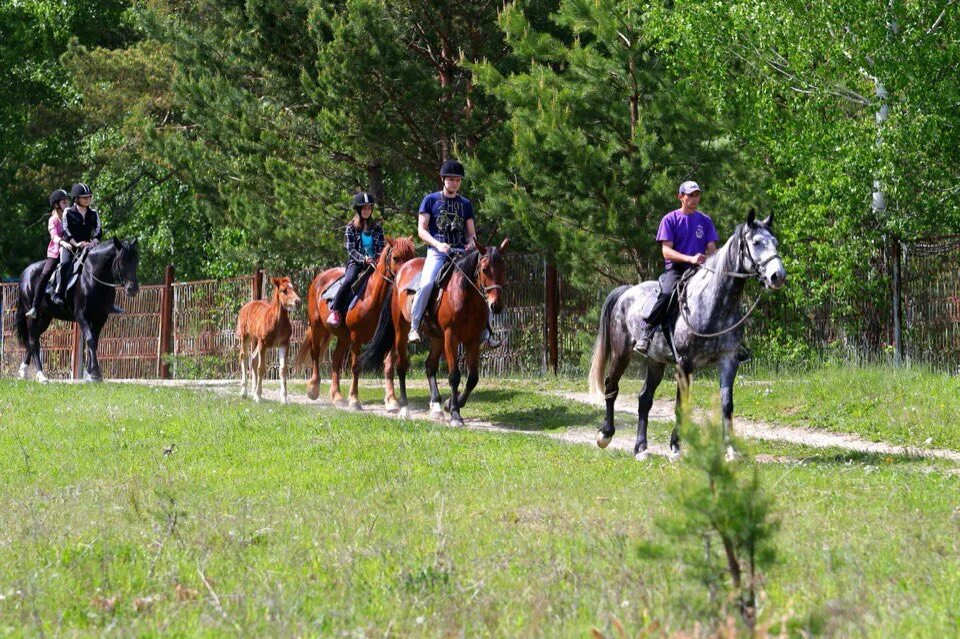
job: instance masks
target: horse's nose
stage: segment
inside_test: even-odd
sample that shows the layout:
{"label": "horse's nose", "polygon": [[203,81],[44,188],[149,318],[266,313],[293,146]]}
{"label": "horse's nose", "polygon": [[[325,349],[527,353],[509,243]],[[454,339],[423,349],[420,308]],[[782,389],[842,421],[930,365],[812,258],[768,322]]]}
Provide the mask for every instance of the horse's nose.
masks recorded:
{"label": "horse's nose", "polygon": [[770,276],[771,284],[775,288],[780,288],[785,282],[786,277],[786,273],[781,270],[776,271]]}

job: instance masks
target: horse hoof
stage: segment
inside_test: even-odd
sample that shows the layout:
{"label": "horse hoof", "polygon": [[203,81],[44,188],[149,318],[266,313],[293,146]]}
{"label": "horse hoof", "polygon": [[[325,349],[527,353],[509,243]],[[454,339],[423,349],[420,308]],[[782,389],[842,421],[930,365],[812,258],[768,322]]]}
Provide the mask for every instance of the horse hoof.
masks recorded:
{"label": "horse hoof", "polygon": [[27,379],[28,369],[28,364],[21,364],[18,374],[20,379],[25,380]]}
{"label": "horse hoof", "polygon": [[450,400],[449,398],[443,402],[443,411],[446,413],[450,413]]}
{"label": "horse hoof", "polygon": [[262,399],[260,395],[254,395],[253,400],[255,401],[253,402],[259,403],[263,400]]}
{"label": "horse hoof", "polygon": [[286,405],[290,403],[288,397],[286,396],[285,395],[282,399],[282,403]]}
{"label": "horse hoof", "polygon": [[342,398],[343,397],[332,400],[333,405],[338,408],[346,408],[348,405],[346,401]]}
{"label": "horse hoof", "polygon": [[644,450],[635,454],[635,459],[640,462],[644,462],[648,460],[650,456],[649,450]]}
{"label": "horse hoof", "polygon": [[400,419],[405,420],[409,419],[409,411],[408,407],[405,406],[400,408],[399,413],[398,415]]}
{"label": "horse hoof", "polygon": [[732,462],[737,461],[742,457],[733,447],[728,445],[726,451],[725,458],[727,462]]}
{"label": "horse hoof", "polygon": [[453,415],[450,419],[450,426],[460,427],[464,426],[464,422],[462,418]]}
{"label": "horse hoof", "polygon": [[385,400],[384,403],[385,410],[392,413],[399,411],[401,407],[400,407],[399,403],[395,400]]}
{"label": "horse hoof", "polygon": [[310,385],[307,389],[307,397],[311,400],[318,400],[320,393],[319,385],[315,386]]}
{"label": "horse hoof", "polygon": [[610,444],[612,440],[612,436],[605,436],[602,431],[598,431],[597,435],[596,442],[599,448],[604,449]]}
{"label": "horse hoof", "polygon": [[671,448],[667,456],[669,461],[674,462],[678,461],[681,456],[680,450],[675,448]]}
{"label": "horse hoof", "polygon": [[356,400],[351,400],[349,403],[349,408],[356,411],[363,411],[363,408],[360,402]]}
{"label": "horse hoof", "polygon": [[45,384],[49,382],[49,380],[45,374],[41,371],[37,371],[35,377],[36,381],[42,384]]}
{"label": "horse hoof", "polygon": [[440,403],[438,402],[430,402],[430,406],[429,411],[431,415],[442,414],[444,411]]}

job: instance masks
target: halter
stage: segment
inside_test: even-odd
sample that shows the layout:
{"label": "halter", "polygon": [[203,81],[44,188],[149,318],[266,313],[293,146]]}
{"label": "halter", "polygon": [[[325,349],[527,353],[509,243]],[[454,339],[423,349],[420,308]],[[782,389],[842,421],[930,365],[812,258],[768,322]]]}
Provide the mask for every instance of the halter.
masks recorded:
{"label": "halter", "polygon": [[383,273],[381,273],[377,270],[376,265],[372,265],[369,267],[373,268],[373,272],[386,281],[391,284],[395,284],[395,280],[390,278],[396,276],[390,269],[390,263],[393,252],[393,247],[388,245],[384,261],[384,268],[385,272],[389,272],[390,277]]}

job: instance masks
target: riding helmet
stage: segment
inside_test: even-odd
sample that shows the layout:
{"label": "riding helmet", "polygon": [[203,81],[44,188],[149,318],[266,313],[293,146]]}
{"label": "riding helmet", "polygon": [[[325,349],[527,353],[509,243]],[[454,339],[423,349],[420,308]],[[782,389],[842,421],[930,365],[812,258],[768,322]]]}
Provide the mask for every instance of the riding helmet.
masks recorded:
{"label": "riding helmet", "polygon": [[65,190],[61,189],[57,189],[52,192],[49,197],[49,203],[51,208],[57,205],[61,200],[65,199],[69,199],[69,195]]}
{"label": "riding helmet", "polygon": [[375,200],[372,195],[366,192],[360,192],[355,195],[353,199],[353,205],[354,209],[358,210],[366,205],[371,205],[375,204]]}
{"label": "riding helmet", "polygon": [[465,172],[462,163],[456,160],[445,160],[442,164],[440,171],[440,177],[458,177],[462,178],[465,177]]}
{"label": "riding helmet", "polygon": [[78,183],[73,185],[70,197],[75,201],[77,198],[87,196],[92,196],[92,190],[86,184],[82,183]]}

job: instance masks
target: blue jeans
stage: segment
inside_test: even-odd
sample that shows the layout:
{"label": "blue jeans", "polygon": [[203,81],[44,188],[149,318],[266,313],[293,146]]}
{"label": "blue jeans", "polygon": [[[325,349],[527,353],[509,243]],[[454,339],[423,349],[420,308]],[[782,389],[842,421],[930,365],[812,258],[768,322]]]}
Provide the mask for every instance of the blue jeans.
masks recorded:
{"label": "blue jeans", "polygon": [[443,266],[450,258],[445,254],[431,247],[427,253],[421,274],[420,287],[414,298],[411,323],[411,330],[417,330],[426,311],[436,279]]}

